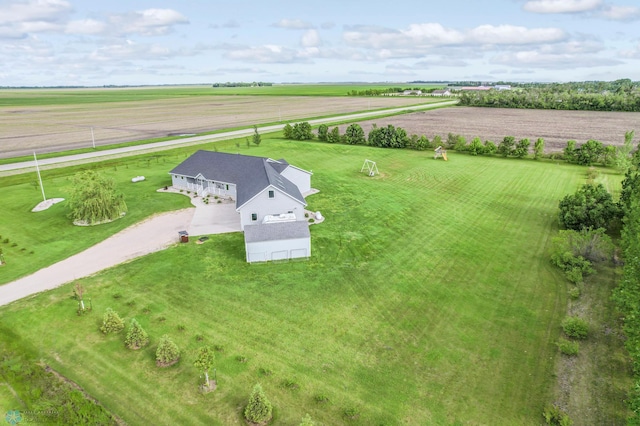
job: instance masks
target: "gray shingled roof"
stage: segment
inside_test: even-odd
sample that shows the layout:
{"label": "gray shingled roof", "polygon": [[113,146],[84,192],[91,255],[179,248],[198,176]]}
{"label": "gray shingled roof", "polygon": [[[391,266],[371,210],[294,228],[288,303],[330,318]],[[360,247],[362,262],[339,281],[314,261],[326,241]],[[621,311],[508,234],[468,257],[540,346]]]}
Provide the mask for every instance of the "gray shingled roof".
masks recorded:
{"label": "gray shingled roof", "polygon": [[235,184],[237,197],[236,207],[239,208],[266,188],[271,185],[306,205],[304,198],[297,186],[280,174],[289,165],[283,160],[278,161],[262,157],[258,157],[199,150],[173,169],[169,173],[191,177],[195,177],[201,174],[205,179],[217,182]]}
{"label": "gray shingled roof", "polygon": [[245,225],[244,232],[245,242],[248,243],[294,239],[310,238],[309,224],[305,221],[295,221],[293,222],[288,222],[252,225]]}

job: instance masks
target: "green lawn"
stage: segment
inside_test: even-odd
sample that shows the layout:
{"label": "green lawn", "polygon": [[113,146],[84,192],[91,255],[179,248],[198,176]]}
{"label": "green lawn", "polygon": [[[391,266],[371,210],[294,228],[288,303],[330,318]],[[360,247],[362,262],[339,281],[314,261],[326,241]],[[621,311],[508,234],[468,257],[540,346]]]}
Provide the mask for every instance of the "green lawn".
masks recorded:
{"label": "green lawn", "polygon": [[[571,165],[450,154],[448,162],[433,160],[432,153],[274,140],[263,135],[263,144],[241,153],[283,158],[300,167],[313,170],[312,185],[322,192],[308,198],[309,208],[323,212],[325,223],[312,226],[312,259],[305,262],[246,265],[242,234],[215,235],[203,245],[183,244],[112,269],[83,281],[95,311],[83,317],[76,317],[71,285],[1,308],[0,336],[10,334],[35,350],[40,358],[79,384],[129,424],[241,424],[241,411],[254,384],[260,382],[275,407],[275,424],[296,425],[306,412],[323,424],[449,424],[540,425],[542,408],[553,399],[556,342],[567,304],[565,278],[549,264],[547,249],[557,229],[557,201],[584,181],[584,169]],[[14,204],[2,207],[1,214],[22,212],[7,228],[18,235],[49,236],[32,257],[34,263],[48,247],[81,245],[100,239],[113,230],[75,229],[65,224],[63,205],[57,206],[41,218],[25,212],[37,202],[37,190],[25,183],[1,190],[33,191],[33,202],[16,192]],[[125,180],[139,171],[107,168],[127,192],[131,221],[148,215],[149,211],[180,207],[169,195],[152,192],[169,179],[166,172],[181,161],[185,154],[167,154],[141,173],[149,177],[146,186],[129,185]],[[151,335],[151,346],[135,353],[124,349],[121,337],[105,337],[97,331],[106,307],[112,307],[128,320],[135,316]],[[206,343],[220,346],[216,361],[218,390],[205,396],[197,391],[198,373],[192,365],[200,333]],[[182,362],[168,369],[156,369],[153,359],[156,344],[163,333],[169,333],[183,351]],[[358,173],[365,158],[377,161],[381,175],[373,178]],[[358,419],[348,420],[342,415],[347,408],[359,411]],[[67,178],[60,173],[53,188],[63,189]],[[315,402],[318,395],[329,397],[326,404]],[[294,391],[283,382],[296,383]]]}

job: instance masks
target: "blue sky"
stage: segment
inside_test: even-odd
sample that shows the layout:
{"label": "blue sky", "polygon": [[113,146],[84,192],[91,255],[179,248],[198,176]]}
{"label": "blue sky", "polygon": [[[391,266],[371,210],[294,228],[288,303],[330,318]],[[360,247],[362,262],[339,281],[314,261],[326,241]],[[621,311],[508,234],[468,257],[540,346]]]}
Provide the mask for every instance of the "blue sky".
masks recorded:
{"label": "blue sky", "polygon": [[640,7],[637,0],[488,0],[473,2],[466,0],[372,0],[364,1],[308,0],[168,1],[160,0],[112,1],[86,0],[0,0],[0,86],[195,84],[234,81],[303,82],[400,82],[416,80],[550,81],[612,80],[622,78],[640,79]]}

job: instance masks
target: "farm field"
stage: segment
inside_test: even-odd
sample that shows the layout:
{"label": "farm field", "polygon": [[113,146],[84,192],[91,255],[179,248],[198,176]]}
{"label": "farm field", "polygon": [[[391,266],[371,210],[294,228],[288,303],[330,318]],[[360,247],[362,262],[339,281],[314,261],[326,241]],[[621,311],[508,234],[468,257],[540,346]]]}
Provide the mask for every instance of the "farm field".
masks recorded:
{"label": "farm field", "polygon": [[[241,233],[213,236],[204,245],[184,244],[111,269],[82,282],[95,311],[79,318],[70,285],[1,308],[0,336],[9,336],[86,390],[129,424],[242,424],[242,410],[252,386],[259,381],[275,407],[274,424],[297,424],[306,412],[321,424],[452,424],[541,425],[543,406],[553,400],[559,326],[567,307],[565,278],[550,265],[547,250],[557,228],[557,201],[585,181],[584,167],[497,158],[479,158],[451,153],[449,162],[432,160],[431,153],[293,141],[263,136],[261,147],[241,148],[241,153],[281,158],[313,172],[312,185],[321,192],[308,198],[309,209],[322,211],[326,222],[312,226],[312,258],[305,262],[246,265]],[[125,194],[131,216],[144,217],[151,202],[156,210],[180,208],[181,195],[154,193],[155,189],[170,182],[167,172],[188,154],[183,150],[101,165],[104,172],[115,178]],[[151,335],[151,346],[135,353],[124,349],[121,337],[103,336],[98,330],[105,308],[112,307],[127,319],[136,318]],[[23,201],[0,207],[2,216],[23,215],[20,229],[0,226],[0,233],[14,233],[16,241],[37,236],[38,216],[25,214],[25,192],[37,190],[13,176],[17,187],[12,197]],[[204,343],[216,345],[217,391],[204,395],[198,391],[198,373],[193,366],[194,352]],[[169,333],[184,353],[180,363],[168,369],[156,369],[153,359],[156,344],[163,333]],[[620,398],[586,418],[592,424],[623,424],[627,409]],[[132,168],[146,164],[146,186],[126,185]],[[382,175],[370,178],[358,172],[365,158],[376,160]],[[68,175],[59,168],[51,182],[62,197],[68,189]],[[45,220],[63,229],[64,204],[52,207]],[[618,187],[620,176],[603,172],[608,186]],[[602,374],[612,378],[626,374],[612,366]],[[81,232],[108,232],[82,229],[67,238],[79,242]],[[596,379],[587,385],[607,398]],[[60,245],[61,241],[47,241],[38,252]],[[217,145],[220,150],[235,151],[231,142]],[[345,412],[358,413],[355,419],[346,419]]]}
{"label": "farm field", "polygon": [[[545,152],[561,152],[569,140],[576,140],[579,145],[592,138],[606,145],[623,146],[625,131],[636,130],[636,137],[640,131],[640,114],[631,112],[605,112],[516,109],[468,107],[456,107],[439,109],[359,122],[367,134],[374,123],[383,128],[389,124],[404,128],[408,134],[426,135],[430,139],[439,134],[445,140],[448,133],[460,134],[470,142],[475,137],[480,137],[482,141],[491,140],[497,144],[506,136],[514,136],[517,140],[528,137],[532,143],[541,136],[545,141]],[[345,124],[341,128],[341,134],[346,128]]]}
{"label": "farm field", "polygon": [[[92,89],[62,90],[0,90],[0,159],[30,154],[35,150],[39,153],[92,147],[92,131],[97,146],[140,140],[207,132],[224,129],[250,126],[256,124],[271,123],[391,107],[439,102],[441,98],[419,97],[366,97],[326,96],[294,96],[290,89],[287,96],[230,95],[219,95],[220,91],[209,87],[187,88]],[[311,88],[299,87],[299,94],[307,93]]]}

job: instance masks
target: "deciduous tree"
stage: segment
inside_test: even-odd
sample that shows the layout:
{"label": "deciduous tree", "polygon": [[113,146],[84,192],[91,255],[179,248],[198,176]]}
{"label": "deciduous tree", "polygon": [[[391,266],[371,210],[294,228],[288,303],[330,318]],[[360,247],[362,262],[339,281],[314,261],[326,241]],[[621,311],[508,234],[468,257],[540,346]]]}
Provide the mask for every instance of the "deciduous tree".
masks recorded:
{"label": "deciduous tree", "polygon": [[541,159],[544,154],[544,147],[545,143],[543,138],[538,138],[535,143],[534,146],[534,160],[538,160]]}
{"label": "deciduous tree", "polygon": [[612,220],[618,217],[619,213],[618,206],[614,203],[611,195],[602,184],[584,184],[575,194],[566,196],[559,202],[559,218],[561,225],[568,229],[580,230],[587,228],[597,229],[598,228],[608,228],[611,224]]}
{"label": "deciduous tree", "polygon": [[213,350],[208,346],[204,346],[199,349],[195,362],[194,360],[194,366],[205,374],[205,386],[209,387],[209,379],[208,372],[212,367],[215,359],[215,355]]}
{"label": "deciduous tree", "polygon": [[318,128],[317,133],[318,140],[323,141],[327,141],[328,129],[329,129],[327,125],[325,124],[320,124]]}
{"label": "deciduous tree", "polygon": [[96,172],[91,170],[87,170],[79,173],[74,176],[72,180],[73,186],[68,204],[70,212],[69,217],[75,222],[84,222],[90,224],[94,224],[117,219],[127,212],[127,207],[123,195],[116,190],[115,183],[112,179],[107,178]]}
{"label": "deciduous tree", "polygon": [[505,136],[498,146],[497,148],[497,152],[504,157],[508,157],[508,156],[512,155],[514,149],[515,143],[515,138],[512,136]]}
{"label": "deciduous tree", "polygon": [[366,140],[365,136],[364,131],[360,125],[356,123],[352,123],[346,128],[345,135],[346,143],[352,145],[362,145],[366,143]]}

